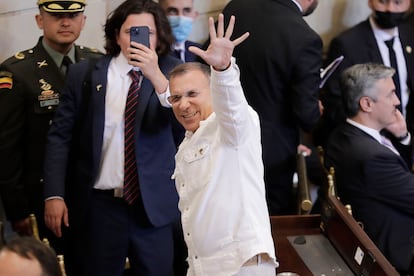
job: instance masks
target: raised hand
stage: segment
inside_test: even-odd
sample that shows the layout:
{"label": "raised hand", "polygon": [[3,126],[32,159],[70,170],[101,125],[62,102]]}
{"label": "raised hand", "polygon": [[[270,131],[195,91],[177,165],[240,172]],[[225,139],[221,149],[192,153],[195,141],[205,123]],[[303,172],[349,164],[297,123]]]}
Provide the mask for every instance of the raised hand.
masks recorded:
{"label": "raised hand", "polygon": [[248,31],[241,36],[232,41],[230,39],[233,32],[235,21],[235,17],[231,16],[228,26],[224,33],[224,17],[221,13],[218,18],[218,19],[217,32],[215,27],[213,18],[211,16],[209,19],[209,24],[210,44],[205,51],[196,47],[192,46],[189,49],[190,51],[199,56],[208,64],[212,66],[216,70],[220,71],[224,70],[229,67],[234,48],[245,40],[249,35]]}

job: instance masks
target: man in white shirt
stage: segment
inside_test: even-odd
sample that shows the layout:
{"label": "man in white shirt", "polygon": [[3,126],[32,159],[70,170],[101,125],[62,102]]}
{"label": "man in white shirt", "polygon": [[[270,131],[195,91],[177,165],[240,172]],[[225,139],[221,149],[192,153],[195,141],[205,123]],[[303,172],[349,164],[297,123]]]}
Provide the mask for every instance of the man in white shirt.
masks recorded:
{"label": "man in white shirt", "polygon": [[185,240],[188,247],[188,255],[189,270],[187,275],[212,275],[216,276],[241,275],[275,275],[276,259],[265,195],[259,119],[257,113],[247,104],[239,79],[239,70],[232,56],[233,48],[249,37],[247,32],[231,42],[231,38],[235,17],[231,17],[228,29],[224,31],[223,15],[219,15],[217,34],[212,17],[209,19],[210,45],[206,51],[193,47],[189,49],[202,58],[210,67],[197,63],[186,63],[178,66],[170,72],[170,87],[171,95],[168,99],[171,104],[176,117],[186,130],[186,135],[176,155],[176,168],[173,176],[180,199],[179,203]]}

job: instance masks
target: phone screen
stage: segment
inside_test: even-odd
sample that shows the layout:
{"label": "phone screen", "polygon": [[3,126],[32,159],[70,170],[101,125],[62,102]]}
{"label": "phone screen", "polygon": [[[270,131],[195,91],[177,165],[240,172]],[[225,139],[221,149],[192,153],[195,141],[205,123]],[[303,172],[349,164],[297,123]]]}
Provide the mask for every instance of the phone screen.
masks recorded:
{"label": "phone screen", "polygon": [[130,41],[134,41],[142,44],[149,48],[150,47],[149,42],[149,27],[147,26],[135,26],[130,28]]}

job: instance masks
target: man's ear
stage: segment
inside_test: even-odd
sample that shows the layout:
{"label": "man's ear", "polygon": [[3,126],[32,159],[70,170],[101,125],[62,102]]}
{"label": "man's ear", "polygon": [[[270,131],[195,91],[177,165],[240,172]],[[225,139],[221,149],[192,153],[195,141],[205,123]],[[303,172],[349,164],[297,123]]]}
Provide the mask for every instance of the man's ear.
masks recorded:
{"label": "man's ear", "polygon": [[35,20],[37,24],[38,28],[42,30],[43,28],[43,18],[41,14],[36,14],[35,16]]}
{"label": "man's ear", "polygon": [[360,109],[364,112],[371,112],[372,108],[372,103],[373,103],[372,99],[366,96],[360,98],[359,103]]}

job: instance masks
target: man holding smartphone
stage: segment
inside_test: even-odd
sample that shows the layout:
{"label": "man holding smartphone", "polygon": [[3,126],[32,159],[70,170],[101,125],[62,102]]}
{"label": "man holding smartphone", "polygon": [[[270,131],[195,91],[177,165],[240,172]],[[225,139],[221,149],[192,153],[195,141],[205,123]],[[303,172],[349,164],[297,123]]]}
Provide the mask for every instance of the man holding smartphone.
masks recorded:
{"label": "man holding smartphone", "polygon": [[[169,84],[166,74],[181,61],[168,55],[173,38],[165,14],[156,2],[148,1],[125,0],[108,17],[105,24],[105,48],[108,53],[95,63],[81,62],[72,66],[69,72],[61,103],[57,111],[48,135],[45,163],[45,218],[47,225],[57,236],[66,235],[71,241],[72,254],[69,259],[76,267],[67,274],[74,275],[124,276],[125,258],[129,259],[131,276],[174,276],[173,268],[174,256],[173,223],[179,219],[178,196],[171,178],[174,167],[174,155],[183,136],[182,127],[174,133],[174,122],[178,126],[167,101]],[[138,26],[149,26],[149,47],[131,40],[131,29]],[[174,136],[181,130],[181,137]],[[67,227],[68,232],[61,233]],[[69,256],[65,255],[65,263]],[[69,181],[64,175],[70,176]]]}
{"label": "man holding smartphone", "polygon": [[44,33],[33,48],[15,54],[0,65],[0,188],[0,192],[6,211],[7,218],[12,222],[13,230],[22,235],[32,235],[32,230],[29,220],[29,214],[34,213],[37,218],[40,236],[50,238],[51,246],[60,253],[61,249],[44,225],[43,216],[43,164],[46,136],[53,117],[60,100],[61,93],[65,80],[65,74],[68,69],[69,63],[74,63],[86,58],[99,57],[100,53],[96,50],[74,44],[84,26],[86,17],[83,13],[86,5],[86,0],[53,1],[49,0],[39,0],[37,3],[39,7],[39,13],[35,17],[37,25]]}

